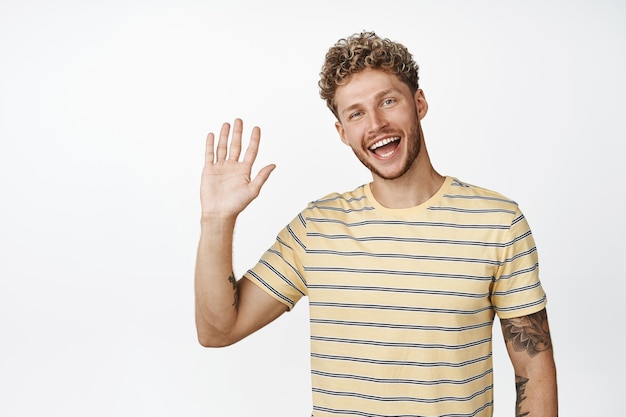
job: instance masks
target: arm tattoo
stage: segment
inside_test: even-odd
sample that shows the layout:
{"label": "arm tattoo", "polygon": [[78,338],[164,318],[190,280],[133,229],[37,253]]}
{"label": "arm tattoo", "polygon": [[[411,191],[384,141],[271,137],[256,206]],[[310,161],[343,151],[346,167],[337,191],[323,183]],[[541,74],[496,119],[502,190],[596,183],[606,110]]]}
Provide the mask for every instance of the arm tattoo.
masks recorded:
{"label": "arm tattoo", "polygon": [[532,357],[551,348],[551,339],[548,325],[546,309],[544,309],[536,313],[526,316],[515,318],[502,320],[501,324],[505,341],[511,343],[514,350],[518,352],[525,351]]}
{"label": "arm tattoo", "polygon": [[232,274],[228,277],[228,281],[232,284],[233,287],[234,299],[232,306],[236,309],[238,309],[239,301],[239,293],[238,288],[237,281],[234,276],[234,273],[230,273]]}
{"label": "arm tattoo", "polygon": [[526,385],[530,379],[517,375],[516,374],[515,381],[517,395],[516,402],[516,408],[515,417],[521,417],[528,416],[530,412],[521,412],[521,402],[526,399],[525,392]]}

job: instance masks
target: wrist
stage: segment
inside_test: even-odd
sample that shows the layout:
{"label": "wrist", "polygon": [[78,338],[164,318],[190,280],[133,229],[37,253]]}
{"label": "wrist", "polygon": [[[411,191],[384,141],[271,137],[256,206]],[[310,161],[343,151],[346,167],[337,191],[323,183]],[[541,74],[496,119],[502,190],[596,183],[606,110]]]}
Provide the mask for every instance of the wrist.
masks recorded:
{"label": "wrist", "polygon": [[212,230],[223,230],[234,229],[234,224],[235,226],[237,215],[230,215],[207,213],[202,212],[200,223],[203,230],[207,229]]}

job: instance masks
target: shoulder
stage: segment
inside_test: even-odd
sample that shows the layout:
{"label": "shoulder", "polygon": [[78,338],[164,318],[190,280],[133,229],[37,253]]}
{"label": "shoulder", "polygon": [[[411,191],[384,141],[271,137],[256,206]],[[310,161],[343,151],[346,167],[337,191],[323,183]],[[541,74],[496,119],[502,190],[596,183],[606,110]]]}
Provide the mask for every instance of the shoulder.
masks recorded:
{"label": "shoulder", "polygon": [[374,209],[364,190],[364,186],[362,185],[353,190],[344,192],[333,192],[325,195],[309,203],[304,210],[302,210],[298,216],[300,220],[306,227],[311,221],[316,222],[345,222],[354,220],[354,216],[374,211]]}
{"label": "shoulder", "polygon": [[333,192],[326,195],[309,203],[306,210],[330,210],[334,209],[341,210],[350,210],[367,207],[371,207],[371,203],[368,199],[365,192],[365,186],[361,185],[353,190],[339,193],[340,192]]}
{"label": "shoulder", "polygon": [[515,212],[520,211],[517,202],[510,198],[496,191],[469,183],[461,181],[457,178],[453,178],[448,189],[444,195],[445,200],[456,205],[471,207],[481,207],[486,209],[490,208],[510,211]]}

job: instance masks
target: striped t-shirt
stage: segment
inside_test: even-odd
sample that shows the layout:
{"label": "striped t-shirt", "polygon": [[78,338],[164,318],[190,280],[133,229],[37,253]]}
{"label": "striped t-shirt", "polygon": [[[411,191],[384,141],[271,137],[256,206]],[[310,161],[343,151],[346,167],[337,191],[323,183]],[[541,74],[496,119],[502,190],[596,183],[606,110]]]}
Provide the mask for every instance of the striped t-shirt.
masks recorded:
{"label": "striped t-shirt", "polygon": [[531,314],[545,308],[546,298],[539,280],[537,251],[528,224],[516,203],[497,193],[447,177],[441,189],[425,203],[409,209],[387,209],[375,201],[368,184],[343,194],[332,194],[311,203],[280,232],[274,244],[245,276],[291,309],[303,295],[309,298],[310,316],[313,417],[366,416],[491,416],[493,407],[492,328],[495,312],[501,319]]}

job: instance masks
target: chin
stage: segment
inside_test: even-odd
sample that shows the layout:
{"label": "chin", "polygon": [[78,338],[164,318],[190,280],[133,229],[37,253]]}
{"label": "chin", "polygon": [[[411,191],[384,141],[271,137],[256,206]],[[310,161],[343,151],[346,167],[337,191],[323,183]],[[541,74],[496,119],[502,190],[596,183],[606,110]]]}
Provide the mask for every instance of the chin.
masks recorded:
{"label": "chin", "polygon": [[372,174],[384,180],[389,180],[387,181],[395,180],[401,178],[408,172],[408,168],[402,168],[404,169],[394,170],[389,170],[385,171],[379,170],[373,169],[375,170],[371,170]]}

